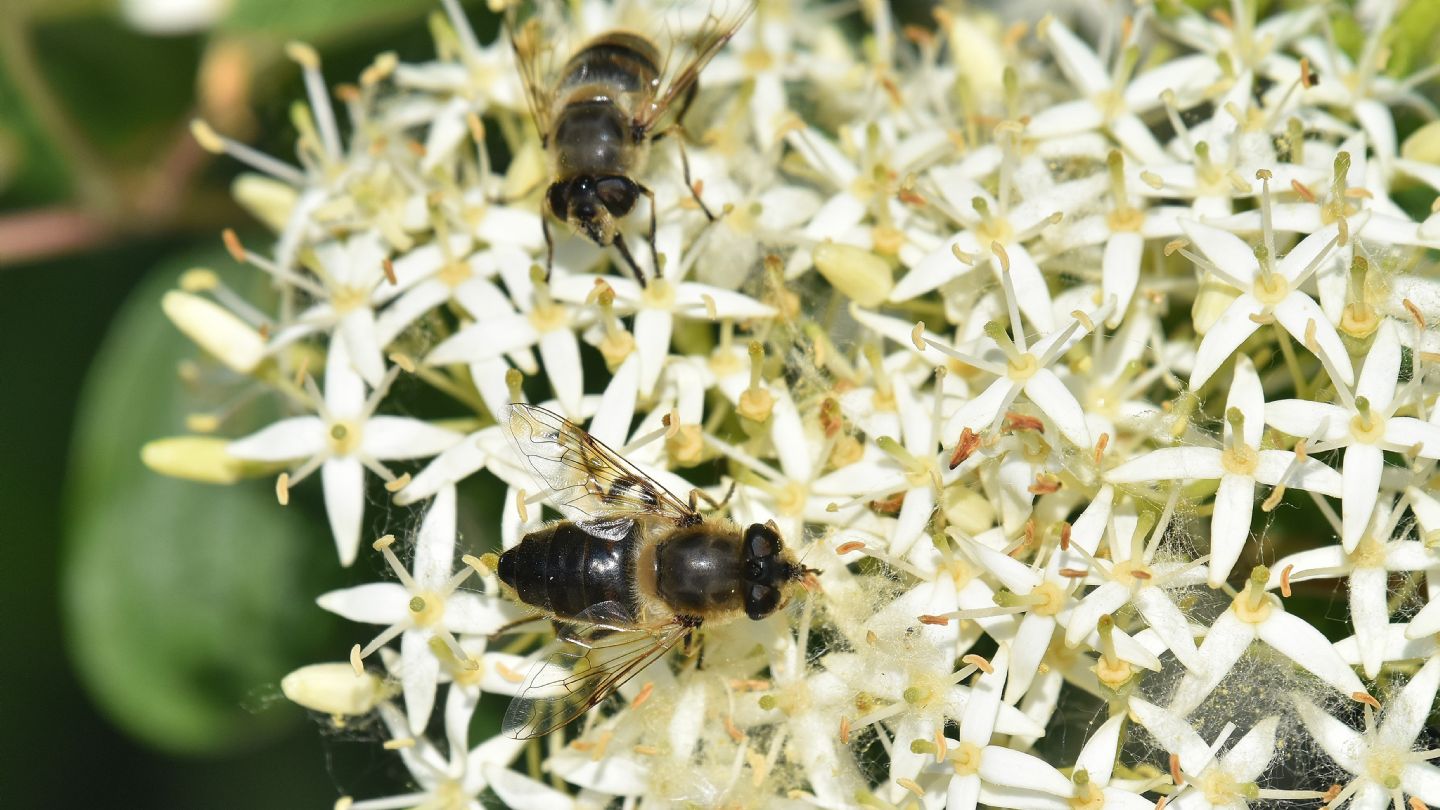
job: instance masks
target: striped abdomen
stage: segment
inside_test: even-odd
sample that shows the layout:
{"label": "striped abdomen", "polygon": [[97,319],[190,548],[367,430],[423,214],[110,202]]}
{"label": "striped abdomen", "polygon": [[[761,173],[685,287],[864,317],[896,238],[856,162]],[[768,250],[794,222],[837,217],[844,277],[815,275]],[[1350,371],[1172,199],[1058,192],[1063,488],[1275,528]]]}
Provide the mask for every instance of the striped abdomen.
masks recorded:
{"label": "striped abdomen", "polygon": [[635,129],[633,105],[646,102],[653,94],[658,76],[658,52],[649,41],[635,34],[618,31],[593,39],[566,63],[556,95],[560,100],[553,126],[552,141],[560,177],[624,175],[633,170],[640,154],[635,148],[648,134]]}
{"label": "striped abdomen", "polygon": [[628,31],[612,31],[590,40],[570,58],[563,69],[558,88],[562,97],[569,97],[573,90],[590,84],[612,89],[612,94],[652,92],[658,80],[660,56],[655,46],[643,36]]}
{"label": "striped abdomen", "polygon": [[567,520],[527,534],[520,544],[500,555],[498,575],[502,582],[514,589],[522,602],[563,617],[574,617],[592,605],[608,601],[618,601],[628,609],[634,609],[627,572],[633,565],[634,542],[628,536],[624,541],[616,542],[595,538]]}

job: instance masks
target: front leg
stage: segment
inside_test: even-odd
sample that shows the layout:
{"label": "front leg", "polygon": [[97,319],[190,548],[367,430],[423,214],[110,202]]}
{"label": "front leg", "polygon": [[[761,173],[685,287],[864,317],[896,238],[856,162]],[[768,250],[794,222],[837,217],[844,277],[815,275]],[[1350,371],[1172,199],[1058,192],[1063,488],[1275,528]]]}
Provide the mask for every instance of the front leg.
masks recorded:
{"label": "front leg", "polygon": [[542,231],[546,247],[546,254],[545,279],[547,283],[550,279],[553,268],[554,244],[550,229],[548,217],[542,212],[541,217]]}
{"label": "front leg", "polygon": [[655,240],[657,226],[655,196],[652,190],[643,185],[639,185],[640,190],[647,198],[649,202],[649,223],[648,238],[655,276],[658,278],[662,276]]}

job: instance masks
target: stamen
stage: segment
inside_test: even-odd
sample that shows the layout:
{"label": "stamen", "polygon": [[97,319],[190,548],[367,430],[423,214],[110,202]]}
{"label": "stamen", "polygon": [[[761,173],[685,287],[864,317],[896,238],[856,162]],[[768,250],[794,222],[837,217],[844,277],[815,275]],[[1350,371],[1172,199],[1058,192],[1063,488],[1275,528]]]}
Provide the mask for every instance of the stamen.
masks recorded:
{"label": "stamen", "polygon": [[197,118],[191,121],[191,134],[204,150],[213,154],[226,154],[260,172],[271,176],[295,186],[303,186],[306,181],[305,173],[298,168],[257,150],[247,145],[220,135],[205,121]]}
{"label": "stamen", "polygon": [[292,41],[286,45],[286,54],[301,66],[303,79],[315,118],[321,142],[328,157],[333,160],[338,159],[341,155],[341,143],[333,108],[329,100],[328,93],[321,70],[319,56],[315,49],[304,43]]}

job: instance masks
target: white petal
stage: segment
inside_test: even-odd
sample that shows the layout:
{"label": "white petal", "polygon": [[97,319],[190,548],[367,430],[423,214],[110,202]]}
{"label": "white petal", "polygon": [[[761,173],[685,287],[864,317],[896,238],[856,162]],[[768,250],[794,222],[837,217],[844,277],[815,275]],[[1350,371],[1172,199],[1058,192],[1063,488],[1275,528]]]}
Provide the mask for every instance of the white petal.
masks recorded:
{"label": "white petal", "polygon": [[512,620],[534,613],[512,601],[466,591],[457,591],[446,599],[444,618],[444,626],[453,633],[460,634],[489,635]]}
{"label": "white petal", "polygon": [[1399,750],[1411,749],[1423,731],[1440,683],[1440,657],[1431,657],[1425,664],[1409,681],[1401,692],[1386,704],[1378,735],[1380,740]]}
{"label": "white petal", "polygon": [[1219,367],[1259,326],[1250,317],[1260,313],[1264,308],[1253,295],[1247,292],[1232,301],[1205,334],[1197,350],[1190,380],[1190,387],[1195,388],[1202,386]]}
{"label": "white petal", "polygon": [[437,365],[475,361],[497,357],[508,352],[534,345],[540,336],[527,315],[518,315],[482,321],[466,326],[436,346],[425,358],[426,364]]}
{"label": "white petal", "polygon": [[545,368],[545,376],[549,380],[564,415],[573,420],[580,417],[583,392],[583,374],[576,334],[568,329],[555,329],[541,333],[539,346],[541,358]]}
{"label": "white petal", "polygon": [[1198,651],[1195,645],[1188,620],[1162,588],[1142,587],[1136,595],[1134,602],[1150,626],[1166,645],[1188,669],[1199,665]]}
{"label": "white petal", "polygon": [[1142,699],[1132,697],[1129,702],[1130,711],[1165,750],[1178,756],[1182,770],[1192,774],[1200,773],[1210,762],[1211,754],[1208,746],[1181,714],[1152,704]]}
{"label": "white petal", "polygon": [[988,745],[999,708],[1002,689],[1008,667],[1008,646],[1002,644],[990,661],[993,672],[981,672],[972,689],[960,722],[960,740],[979,746]]}
{"label": "white petal", "polygon": [[1276,733],[1279,720],[1279,716],[1270,716],[1261,720],[1232,747],[1222,758],[1225,769],[1232,778],[1240,782],[1253,782],[1263,774],[1276,752]]}
{"label": "white petal", "polygon": [[1308,457],[1295,465],[1296,454],[1290,451],[1272,450],[1261,450],[1253,476],[1259,482],[1274,486],[1282,482],[1288,487],[1301,489],[1334,497],[1340,497],[1343,484],[1341,475],[1332,468],[1312,457]]}
{"label": "white petal", "polygon": [[771,318],[778,314],[774,308],[751,297],[740,293],[694,282],[686,282],[676,286],[676,307],[708,317],[707,311],[710,303],[714,304],[716,317],[723,320],[741,320]]}
{"label": "white petal", "polygon": [[456,492],[453,484],[441,488],[426,512],[416,537],[415,557],[412,567],[412,575],[422,590],[431,591],[440,589],[451,576],[454,562],[454,551],[457,529]]}
{"label": "white petal", "polygon": [[1073,796],[1074,788],[1070,780],[1048,763],[1033,755],[1000,746],[990,745],[983,748],[980,760],[979,774],[983,781],[1008,787],[1035,790],[1062,797]]}
{"label": "white petal", "polygon": [[1410,639],[1421,639],[1440,632],[1440,600],[1429,601],[1412,619],[1405,630],[1405,638]]}
{"label": "white petal", "polygon": [[342,566],[349,566],[355,559],[360,539],[364,505],[364,468],[359,460],[353,457],[331,458],[322,464],[321,472],[326,512]]}
{"label": "white petal", "polygon": [[1435,806],[1440,805],[1440,769],[1428,763],[1411,762],[1405,765],[1401,774],[1402,788],[1408,793],[1418,798],[1428,806]]}
{"label": "white petal", "polygon": [[1118,323],[1128,309],[1139,279],[1141,256],[1145,239],[1137,232],[1116,232],[1106,241],[1102,259],[1102,299],[1107,302],[1114,296],[1115,306],[1109,322]]}
{"label": "white petal", "polygon": [[1259,266],[1253,247],[1230,232],[1189,220],[1181,220],[1179,224],[1192,243],[1214,264],[1215,268],[1226,282],[1241,290],[1248,290],[1259,272]]}
{"label": "white petal", "polygon": [[973,239],[961,239],[961,235],[950,239],[943,247],[929,254],[916,265],[904,276],[898,280],[889,297],[891,302],[902,302],[926,293],[967,272],[971,269],[960,262],[952,252],[952,245],[960,245],[962,250],[973,243]]}
{"label": "white petal", "polygon": [[978,806],[981,782],[977,773],[963,776],[957,775],[951,777],[947,787],[946,810],[974,810]]}
{"label": "white petal", "polygon": [[317,417],[305,416],[285,419],[268,426],[251,435],[226,444],[225,453],[236,458],[257,461],[285,461],[312,457],[321,453],[327,446],[325,422]]}
{"label": "white petal", "polygon": [[1255,638],[1255,626],[1241,620],[1230,610],[1225,610],[1209,630],[1199,649],[1200,669],[1193,670],[1186,674],[1172,697],[1170,709],[1182,717],[1197,708],[1229,672]]}
{"label": "white petal", "polygon": [[494,763],[487,763],[482,766],[488,786],[494,791],[506,807],[517,808],[552,808],[559,810],[576,807],[575,799],[541,782],[529,778],[505,766]]}
{"label": "white petal", "polygon": [[1346,695],[1364,691],[1364,686],[1350,667],[1346,665],[1323,634],[1310,623],[1293,615],[1274,609],[1267,618],[1256,627],[1260,638],[1296,663]]}
{"label": "white petal", "polygon": [[1297,696],[1292,698],[1302,721],[1310,735],[1335,762],[1352,774],[1365,774],[1365,767],[1359,756],[1364,750],[1364,743],[1359,733],[1317,707],[1308,700]]}
{"label": "white petal", "polygon": [[[1402,452],[1418,446],[1417,454],[1424,458],[1440,458],[1440,424],[1421,421],[1413,417],[1392,417],[1386,421],[1384,443],[1388,446]],[[1440,415],[1440,408],[1436,408],[1436,413]]]}
{"label": "white petal", "polygon": [[1224,583],[1242,552],[1249,535],[1254,502],[1255,480],[1247,476],[1227,474],[1222,477],[1216,494],[1212,519],[1211,554],[1208,582],[1212,588],[1218,588]]}
{"label": "white petal", "polygon": [[[1227,400],[1227,408],[1237,408],[1244,417],[1244,435],[1241,437],[1248,447],[1259,447],[1264,427],[1264,395],[1258,375],[1250,358],[1244,354],[1236,358],[1233,382]],[[1227,419],[1226,428],[1228,433],[1229,424]]]}
{"label": "white petal", "polygon": [[1089,448],[1092,444],[1085,418],[1084,410],[1076,398],[1053,371],[1047,368],[1039,368],[1023,387],[1029,400],[1044,411],[1045,415],[1055,422],[1064,436],[1079,448]]}
{"label": "white petal", "polygon": [[1314,338],[1319,347],[1332,361],[1340,378],[1334,383],[1349,385],[1353,383],[1354,374],[1347,350],[1337,331],[1315,301],[1302,292],[1294,291],[1272,309],[1275,318],[1303,346],[1307,341],[1306,334],[1310,324],[1314,324]]}
{"label": "white petal", "polygon": [[670,348],[673,320],[673,315],[667,310],[645,308],[638,311],[634,319],[634,335],[640,363],[639,391],[642,396],[648,397],[653,391]]}
{"label": "white petal", "polygon": [[1372,410],[1380,414],[1388,414],[1394,396],[1401,363],[1401,345],[1392,320],[1383,318],[1356,384],[1355,393],[1356,397],[1366,397]]}
{"label": "white petal", "polygon": [[935,503],[933,490],[927,486],[908,490],[901,506],[896,525],[891,537],[890,553],[897,557],[904,557],[924,533],[933,512]]}
{"label": "white petal", "polygon": [[1003,702],[1013,705],[1027,692],[1037,673],[1042,659],[1048,649],[1056,627],[1056,618],[1029,611],[1022,620],[1016,635],[1010,644],[1011,653],[1008,682],[1005,689]]}
{"label": "white petal", "polygon": [[469,727],[481,694],[480,690],[473,687],[465,687],[452,683],[447,693],[443,714],[443,719],[449,750],[457,753],[469,750]]}
{"label": "white petal", "polygon": [[1349,583],[1351,620],[1354,627],[1363,669],[1367,678],[1374,679],[1378,674],[1384,658],[1389,620],[1386,598],[1388,572],[1381,568],[1356,568],[1350,572]]}
{"label": "white petal", "polygon": [[[1048,287],[1038,265],[1025,248],[1017,242],[1009,242],[1004,247],[1010,263],[1010,276],[1020,310],[1041,333],[1051,333],[1055,328],[1052,300]],[[1001,270],[997,258],[991,261],[998,274]],[[983,246],[987,254],[991,248]]]}
{"label": "white petal", "polygon": [[1296,399],[1271,401],[1265,405],[1265,422],[1275,428],[1290,435],[1315,441],[1330,442],[1340,441],[1350,435],[1351,411],[1336,405]]}
{"label": "white petal", "polygon": [[464,438],[460,433],[435,426],[423,421],[407,417],[389,416],[375,416],[366,422],[363,428],[361,447],[364,454],[382,460],[411,458],[435,455],[453,446]]}
{"label": "white petal", "polygon": [[413,289],[407,291],[381,312],[376,322],[376,339],[380,345],[387,346],[413,323],[421,317],[450,298],[452,289],[440,281],[427,281],[416,285]]}
{"label": "white petal", "polygon": [[408,606],[411,595],[405,588],[393,582],[376,582],[328,592],[322,595],[315,600],[320,607],[352,622],[387,625],[405,620],[410,616]]}
{"label": "white petal", "polygon": [[1076,759],[1075,770],[1085,769],[1092,783],[1103,786],[1110,782],[1116,755],[1118,751],[1121,731],[1126,718],[1125,713],[1121,712],[1110,718],[1092,733]]}
{"label": "white petal", "polygon": [[1058,20],[1051,18],[1043,30],[1057,63],[1067,78],[1088,96],[1110,90],[1111,85],[1110,74],[1096,53],[1083,41]]}
{"label": "white petal", "polygon": [[1342,545],[1348,553],[1354,550],[1369,523],[1371,515],[1375,507],[1383,465],[1383,452],[1375,445],[1356,443],[1346,448],[1342,468],[1343,485],[1342,500]]}
{"label": "white petal", "polygon": [[354,368],[371,387],[377,386],[382,380],[385,372],[382,348],[379,342],[374,312],[367,307],[360,307],[345,316],[339,324],[340,338],[344,340]]}
{"label": "white petal", "polygon": [[977,433],[983,433],[989,429],[1002,409],[1011,402],[1020,388],[1006,376],[995,380],[978,396],[968,401],[947,420],[945,428],[945,436],[941,438],[944,444],[952,444],[957,441],[963,429],[968,427]]}
{"label": "white petal", "polygon": [[1112,469],[1105,474],[1106,479],[1113,483],[1149,482],[1162,480],[1215,479],[1227,474],[1221,462],[1221,452],[1215,448],[1193,447],[1169,447],[1152,451]]}
{"label": "white petal", "polygon": [[1131,599],[1130,586],[1112,581],[1104,583],[1087,594],[1072,611],[1069,618],[1065,636],[1066,646],[1074,647],[1097,628],[1098,619],[1105,614],[1112,614]]}
{"label": "white petal", "polygon": [[418,735],[423,733],[432,713],[439,669],[439,661],[429,647],[430,632],[408,631],[401,636],[401,650],[402,670],[400,674],[406,706],[406,714],[411,734]]}

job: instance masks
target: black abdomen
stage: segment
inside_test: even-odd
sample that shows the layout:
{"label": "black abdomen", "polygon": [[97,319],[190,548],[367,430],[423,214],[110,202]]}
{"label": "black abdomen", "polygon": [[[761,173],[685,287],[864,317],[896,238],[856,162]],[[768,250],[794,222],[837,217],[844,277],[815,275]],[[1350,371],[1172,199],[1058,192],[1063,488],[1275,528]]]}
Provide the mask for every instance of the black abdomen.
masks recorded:
{"label": "black abdomen", "polygon": [[656,588],[664,601],[679,614],[702,615],[719,611],[742,609],[741,582],[742,557],[738,534],[715,531],[702,525],[678,531],[659,543],[656,550]]}
{"label": "black abdomen", "polygon": [[498,573],[500,579],[515,590],[521,601],[563,617],[574,617],[592,605],[608,601],[617,601],[631,611],[635,609],[626,571],[631,566],[634,544],[630,536],[619,542],[595,538],[570,522],[561,522],[528,534],[519,544],[501,555]]}
{"label": "black abdomen", "polygon": [[648,87],[652,88],[658,77],[659,52],[650,41],[636,34],[624,31],[612,31],[590,41],[570,58],[563,70],[560,85],[562,91],[586,85],[607,85],[617,93],[636,93]]}

